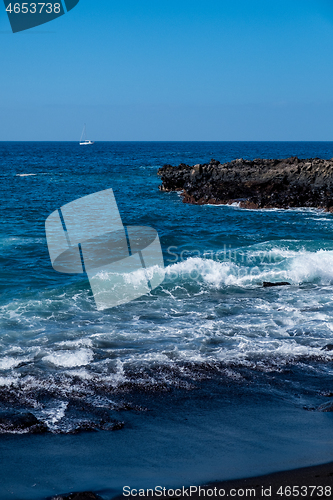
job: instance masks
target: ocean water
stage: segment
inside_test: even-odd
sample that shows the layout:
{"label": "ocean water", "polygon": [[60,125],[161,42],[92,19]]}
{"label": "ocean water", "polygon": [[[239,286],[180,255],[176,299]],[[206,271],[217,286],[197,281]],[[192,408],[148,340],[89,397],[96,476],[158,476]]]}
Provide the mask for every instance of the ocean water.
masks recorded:
{"label": "ocean water", "polygon": [[[333,157],[333,143],[233,142],[109,142],[82,149],[77,143],[12,143],[0,143],[1,218],[0,247],[0,412],[0,443],[7,456],[2,468],[2,498],[38,498],[79,486],[107,492],[118,491],[123,477],[147,483],[162,477],[171,484],[183,481],[212,480],[320,462],[333,459],[332,413],[320,412],[332,397],[333,351],[325,347],[333,342],[333,215],[314,209],[272,210],[245,210],[235,206],[194,206],[183,204],[179,193],[160,193],[157,169],[164,164],[202,163],[214,158],[222,162],[238,158]],[[53,270],[48,253],[44,227],[47,216],[63,205],[78,198],[112,187],[124,225],[148,225],[159,231],[166,271],[164,282],[148,294],[132,302],[111,309],[97,311],[86,275],[63,275]],[[209,434],[222,420],[231,422],[247,408],[248,413],[229,434],[227,450],[221,445],[213,455],[215,464],[220,455],[234,457],[234,467],[215,469],[211,463],[199,476],[196,455],[185,464],[181,450],[175,451],[175,439],[162,438],[167,445],[153,464],[154,474],[145,476],[138,463],[143,441],[150,444],[170,426],[186,441],[189,450],[196,439],[205,444],[216,439]],[[77,455],[86,457],[81,448],[89,441],[89,449],[100,449],[108,439],[120,454],[116,461],[87,456],[80,470],[89,465],[85,481],[78,470],[67,480],[61,470],[42,468],[57,447],[82,450]],[[34,435],[28,427],[19,429],[11,422],[28,411],[44,424],[45,435]],[[26,475],[18,479],[14,470],[31,448],[41,459],[26,465]],[[281,410],[281,427],[275,421],[276,439],[270,436],[267,419],[258,424],[258,410],[273,420]],[[306,454],[297,437],[297,421],[310,428]],[[262,288],[263,281],[289,281],[289,287]],[[242,457],[235,452],[239,440],[252,443]],[[135,465],[126,454],[131,430],[137,431],[131,450]],[[263,454],[258,452],[270,439],[273,444]],[[169,468],[177,455],[183,465]],[[200,453],[208,459],[211,453],[205,445]],[[186,413],[189,424],[176,420]],[[117,480],[104,471],[107,463]],[[156,465],[167,456],[163,468]],[[289,444],[281,448],[283,436]],[[197,429],[196,437],[189,429]]]}

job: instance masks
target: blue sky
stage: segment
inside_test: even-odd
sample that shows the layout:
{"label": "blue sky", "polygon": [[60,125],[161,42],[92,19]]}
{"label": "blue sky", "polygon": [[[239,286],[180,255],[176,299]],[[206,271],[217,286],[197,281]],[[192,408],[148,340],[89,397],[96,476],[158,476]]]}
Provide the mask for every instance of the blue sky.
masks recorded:
{"label": "blue sky", "polygon": [[87,122],[88,136],[96,140],[333,140],[333,0],[141,0],[82,0],[70,13],[47,24],[22,33],[12,34],[4,6],[0,2],[0,140],[78,140],[83,124]]}

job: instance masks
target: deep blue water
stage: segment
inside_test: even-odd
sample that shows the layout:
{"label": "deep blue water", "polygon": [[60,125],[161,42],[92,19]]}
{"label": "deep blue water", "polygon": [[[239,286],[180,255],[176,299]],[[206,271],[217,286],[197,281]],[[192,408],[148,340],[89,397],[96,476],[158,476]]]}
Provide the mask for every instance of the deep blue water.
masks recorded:
{"label": "deep blue water", "polygon": [[[115,432],[118,449],[127,448],[126,428],[148,429],[150,408],[158,415],[164,413],[167,396],[169,412],[185,400],[193,410],[214,393],[217,407],[209,407],[212,415],[228,401],[257,401],[264,406],[271,402],[299,413],[301,419],[316,419],[325,418],[315,410],[328,401],[332,390],[333,352],[322,349],[333,341],[333,215],[313,209],[281,210],[244,210],[234,206],[194,206],[183,204],[178,193],[161,193],[156,169],[164,164],[203,163],[213,158],[223,162],[238,158],[333,157],[333,143],[231,142],[107,142],[83,148],[76,143],[0,143],[1,222],[0,247],[0,413],[32,412],[56,436],[43,439],[58,439],[83,428],[98,429],[98,435],[110,435],[110,431],[102,430],[122,421],[124,428]],[[127,225],[150,226],[157,230],[162,244],[166,273],[164,282],[150,293],[130,303],[102,311],[97,311],[87,277],[83,275],[64,275],[53,270],[48,253],[44,227],[46,218],[55,210],[76,199],[109,188],[113,189],[123,222]],[[13,479],[7,470],[3,497],[17,484],[16,498],[40,498],[42,494],[56,493],[57,483],[49,491],[45,485],[32,496],[28,483]],[[10,445],[12,463],[19,459],[20,443],[40,443],[41,436],[8,434],[8,428],[3,427],[3,444]],[[111,479],[95,483],[96,469],[86,487],[112,488],[120,485]],[[262,281],[289,281],[293,286],[268,289],[262,289]],[[319,446],[318,459],[333,459],[333,453],[326,455]],[[82,440],[82,434],[74,434],[73,439]],[[197,480],[213,479],[206,474]],[[273,459],[271,469],[279,467]],[[185,476],[190,480],[192,467]],[[127,476],[135,468],[128,466]]]}

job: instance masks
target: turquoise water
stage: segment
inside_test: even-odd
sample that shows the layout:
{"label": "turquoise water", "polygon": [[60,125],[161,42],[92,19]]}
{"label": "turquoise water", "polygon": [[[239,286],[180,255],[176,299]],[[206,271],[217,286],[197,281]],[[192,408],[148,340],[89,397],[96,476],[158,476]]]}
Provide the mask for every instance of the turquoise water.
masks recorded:
{"label": "turquoise water", "polygon": [[[4,492],[17,487],[21,498],[39,498],[49,491],[45,485],[33,496],[24,478],[17,479],[9,466],[20,458],[19,450],[22,443],[40,443],[41,439],[65,439],[65,435],[74,433],[72,444],[87,439],[84,430],[94,430],[107,439],[117,439],[117,447],[126,449],[129,429],[134,427],[149,434],[150,408],[158,415],[165,413],[166,394],[169,411],[182,412],[182,401],[188,401],[188,413],[195,415],[198,403],[215,394],[216,406],[210,408],[213,416],[226,401],[256,401],[266,408],[271,401],[304,419],[315,430],[315,422],[330,419],[330,415],[316,412],[319,406],[328,402],[332,390],[333,352],[322,348],[333,342],[333,215],[315,209],[279,210],[244,210],[234,206],[194,206],[183,204],[178,193],[161,193],[156,170],[165,163],[202,163],[214,158],[222,162],[241,157],[251,159],[258,157],[279,158],[290,156],[332,158],[333,143],[97,143],[90,148],[81,148],[75,143],[0,143],[1,218],[0,253],[0,415],[15,415],[30,412],[48,427],[46,436],[29,435],[29,429],[19,430],[7,425],[0,426],[2,444],[6,447],[11,443],[11,460],[4,470]],[[86,275],[60,275],[51,266],[43,226],[48,215],[70,201],[109,188],[113,189],[124,225],[151,226],[157,230],[162,244],[166,273],[164,282],[150,293],[132,302],[104,311],[97,311]],[[94,484],[95,471],[86,487],[113,490],[114,479]],[[290,281],[291,287],[262,289],[262,281]],[[275,461],[283,455],[271,446],[267,456],[272,456],[271,469],[284,468]],[[316,461],[333,459],[319,446]],[[188,480],[195,469],[194,463],[186,469]],[[304,453],[300,451],[292,460],[293,467]],[[238,468],[240,477],[248,469],[243,465]],[[38,473],[30,465],[28,477]],[[124,477],[130,476],[133,466],[129,466]],[[224,475],[235,476],[236,467]],[[293,447],[289,447],[288,456],[293,457]],[[111,434],[113,426],[123,427]],[[311,446],[306,459],[310,464]],[[238,440],[236,431],[230,442]]]}

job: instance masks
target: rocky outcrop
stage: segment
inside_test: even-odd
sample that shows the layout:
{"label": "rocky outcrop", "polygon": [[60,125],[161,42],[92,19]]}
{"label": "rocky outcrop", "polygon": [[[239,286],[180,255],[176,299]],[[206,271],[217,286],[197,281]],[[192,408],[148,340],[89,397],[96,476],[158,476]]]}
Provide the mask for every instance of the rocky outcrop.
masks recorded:
{"label": "rocky outcrop", "polygon": [[30,433],[37,434],[44,433],[48,431],[47,425],[43,422],[39,420],[30,412],[22,413],[6,412],[8,413],[0,414],[0,434],[5,433],[24,433],[28,432]]}
{"label": "rocky outcrop", "polygon": [[321,208],[333,212],[333,160],[313,159],[300,159],[295,157],[284,159],[259,159],[249,160],[239,159],[223,164],[213,159],[208,163],[191,166],[182,163],[178,166],[165,165],[157,171],[162,180],[161,191],[182,191],[183,203],[202,204],[231,204],[237,202],[241,208],[269,208],[312,207]]}

